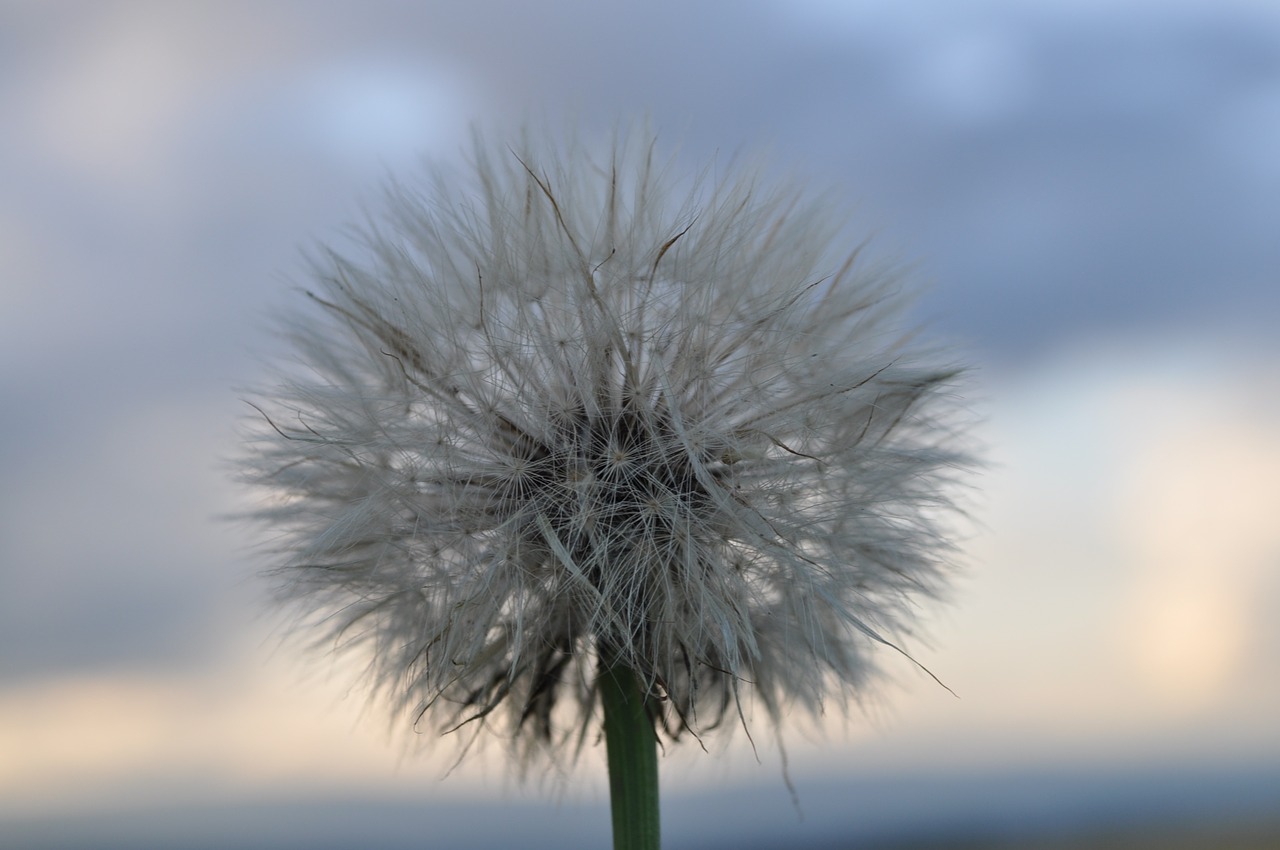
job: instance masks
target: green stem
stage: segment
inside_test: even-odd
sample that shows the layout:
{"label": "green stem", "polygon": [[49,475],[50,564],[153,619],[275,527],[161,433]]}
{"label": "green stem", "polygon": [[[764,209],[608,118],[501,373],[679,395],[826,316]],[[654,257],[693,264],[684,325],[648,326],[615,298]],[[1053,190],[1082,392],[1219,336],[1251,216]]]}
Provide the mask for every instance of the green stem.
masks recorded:
{"label": "green stem", "polygon": [[604,667],[599,681],[603,708],[612,815],[614,850],[660,850],[660,833],[656,733],[645,706],[645,694],[633,670],[623,665]]}

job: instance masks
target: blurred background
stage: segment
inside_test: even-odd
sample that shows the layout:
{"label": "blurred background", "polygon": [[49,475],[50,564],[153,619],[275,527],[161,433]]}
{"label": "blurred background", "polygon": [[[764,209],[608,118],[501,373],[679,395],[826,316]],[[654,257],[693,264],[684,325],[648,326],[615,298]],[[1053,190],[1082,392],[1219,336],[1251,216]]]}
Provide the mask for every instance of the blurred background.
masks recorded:
{"label": "blurred background", "polygon": [[915,316],[977,364],[970,391],[990,454],[953,604],[927,611],[929,641],[911,648],[960,698],[891,659],[892,683],[847,717],[788,735],[785,766],[800,803],[794,806],[775,741],[670,751],[663,760],[664,830],[669,848],[1273,846],[1280,827],[1280,31],[1280,5],[1242,0],[971,2],[796,0],[725,2],[49,2],[6,0],[0,13],[0,847],[603,847],[609,830],[602,747],[588,747],[576,772],[516,784],[498,747],[458,764],[369,704],[348,670],[276,640],[248,530],[218,519],[250,504],[225,474],[246,387],[282,349],[263,317],[296,301],[302,250],[376,207],[381,181],[432,161],[458,162],[473,122],[500,132],[530,117],[600,129],[644,115],[691,167],[741,151],[764,152],[778,169],[848,197],[882,257],[909,259],[929,289]]}

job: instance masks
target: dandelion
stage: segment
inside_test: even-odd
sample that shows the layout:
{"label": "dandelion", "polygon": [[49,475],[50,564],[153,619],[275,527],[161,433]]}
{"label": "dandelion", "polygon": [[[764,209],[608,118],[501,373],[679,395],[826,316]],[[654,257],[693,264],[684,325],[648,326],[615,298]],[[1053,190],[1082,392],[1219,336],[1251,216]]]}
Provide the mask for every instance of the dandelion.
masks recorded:
{"label": "dandelion", "polygon": [[745,726],[757,709],[776,727],[794,706],[813,713],[860,696],[877,671],[877,652],[908,637],[914,601],[945,588],[949,481],[967,459],[957,445],[949,392],[958,372],[909,347],[897,326],[904,306],[900,280],[831,250],[841,226],[828,206],[749,175],[681,184],[650,138],[636,133],[597,158],[572,141],[564,153],[528,140],[516,149],[476,143],[470,182],[440,176],[425,189],[391,188],[388,214],[363,230],[361,259],[324,251],[314,264],[313,310],[289,325],[302,368],[253,402],[262,417],[242,468],[272,499],[257,512],[280,544],[281,596],[346,652],[364,653],[375,690],[412,715],[449,731],[490,728],[508,737],[522,757],[578,753],[602,714],[613,782],[652,769],[652,845],[657,846],[655,743]]}

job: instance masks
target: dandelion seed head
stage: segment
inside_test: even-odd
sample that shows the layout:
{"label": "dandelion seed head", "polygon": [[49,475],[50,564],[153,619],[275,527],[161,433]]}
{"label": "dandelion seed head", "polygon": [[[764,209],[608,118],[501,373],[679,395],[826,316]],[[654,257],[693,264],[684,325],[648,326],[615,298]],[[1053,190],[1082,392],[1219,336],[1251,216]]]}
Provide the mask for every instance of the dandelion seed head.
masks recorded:
{"label": "dandelion seed head", "polygon": [[289,323],[301,370],[253,400],[262,413],[241,469],[268,499],[256,514],[277,535],[281,599],[344,651],[366,654],[374,688],[410,713],[452,728],[497,728],[529,756],[581,740],[597,709],[599,665],[626,664],[646,683],[657,728],[672,739],[735,726],[749,698],[777,725],[791,705],[815,712],[860,694],[877,671],[878,651],[910,634],[914,601],[945,589],[950,484],[967,460],[948,393],[958,373],[926,352],[913,352],[901,335],[902,281],[834,250],[840,229],[830,207],[746,174],[681,186],[651,137],[637,132],[598,156],[572,140],[563,148],[527,140],[515,149],[476,142],[472,177],[390,189],[387,214],[364,231],[360,258],[324,251],[313,262],[312,310]]}

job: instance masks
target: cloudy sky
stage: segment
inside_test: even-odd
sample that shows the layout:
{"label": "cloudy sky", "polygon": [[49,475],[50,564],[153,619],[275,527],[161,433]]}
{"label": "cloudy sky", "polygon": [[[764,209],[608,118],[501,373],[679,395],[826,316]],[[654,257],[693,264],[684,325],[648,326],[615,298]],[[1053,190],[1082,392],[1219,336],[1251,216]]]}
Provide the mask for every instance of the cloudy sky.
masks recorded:
{"label": "cloudy sky", "polygon": [[[916,315],[977,365],[971,391],[989,454],[955,603],[929,612],[931,640],[915,654],[960,695],[957,700],[906,664],[865,712],[789,740],[790,772],[821,823],[825,783],[1015,771],[1280,769],[1280,334],[1280,7],[1264,2],[656,2],[8,2],[0,3],[0,660],[0,817],[152,810],[248,800],[450,800],[482,812],[542,811],[547,795],[511,787],[498,751],[450,768],[440,751],[413,755],[337,663],[309,661],[275,640],[247,530],[218,519],[251,503],[225,474],[243,408],[237,388],[256,383],[280,346],[263,317],[295,299],[306,245],[342,238],[390,173],[413,173],[424,158],[456,162],[473,122],[502,133],[528,119],[572,120],[594,131],[644,115],[694,166],[741,151],[765,154],[776,169],[846,196],[882,257],[908,260],[928,291]],[[775,748],[673,753],[664,762],[668,794],[715,794],[749,784],[793,823]],[[564,804],[602,813],[600,751],[588,751],[579,772],[555,785]]]}

